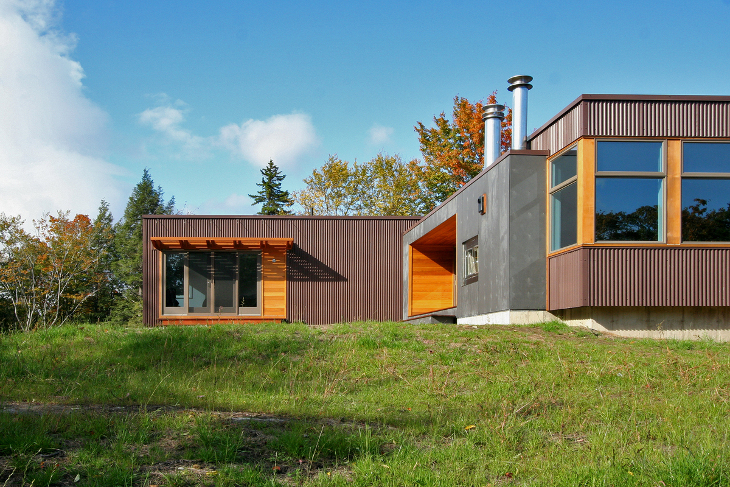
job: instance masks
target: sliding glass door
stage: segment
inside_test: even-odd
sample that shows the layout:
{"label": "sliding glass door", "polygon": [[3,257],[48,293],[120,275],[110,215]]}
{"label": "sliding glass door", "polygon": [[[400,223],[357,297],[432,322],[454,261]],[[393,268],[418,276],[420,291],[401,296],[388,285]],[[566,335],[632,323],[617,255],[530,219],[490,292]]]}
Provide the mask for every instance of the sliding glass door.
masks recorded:
{"label": "sliding glass door", "polygon": [[171,315],[261,315],[261,254],[256,252],[172,252],[164,254],[163,283],[164,283],[163,314]]}

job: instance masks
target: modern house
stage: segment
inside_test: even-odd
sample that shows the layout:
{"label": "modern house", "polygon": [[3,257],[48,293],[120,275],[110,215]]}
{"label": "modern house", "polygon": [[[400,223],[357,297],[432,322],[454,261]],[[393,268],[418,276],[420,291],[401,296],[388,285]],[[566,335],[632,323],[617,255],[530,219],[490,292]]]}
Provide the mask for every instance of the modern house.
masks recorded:
{"label": "modern house", "polygon": [[320,324],[360,320],[399,320],[401,316],[401,238],[403,231],[419,221],[418,217],[329,217],[307,216],[227,216],[149,215],[143,217],[143,318],[146,325],[229,323],[284,320]]}
{"label": "modern house", "polygon": [[145,216],[145,323],[160,324],[283,319],[319,323],[361,319],[401,319],[407,321],[513,324],[558,320],[629,336],[730,339],[730,96],[582,95],[531,135],[526,135],[527,94],[531,77],[519,76],[509,79],[514,96],[513,148],[499,155],[499,128],[503,105],[486,106],[485,165],[483,171],[424,218],[386,217],[376,218],[223,216]]}

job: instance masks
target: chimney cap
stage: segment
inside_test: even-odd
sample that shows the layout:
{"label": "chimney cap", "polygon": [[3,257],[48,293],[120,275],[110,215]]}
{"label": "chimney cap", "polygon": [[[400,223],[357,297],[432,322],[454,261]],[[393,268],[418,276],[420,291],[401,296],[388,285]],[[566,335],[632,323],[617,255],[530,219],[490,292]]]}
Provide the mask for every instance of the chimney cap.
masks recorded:
{"label": "chimney cap", "polygon": [[497,118],[501,120],[504,119],[504,115],[503,111],[505,108],[505,106],[500,104],[487,104],[489,105],[484,105],[483,120],[486,120],[492,118]]}
{"label": "chimney cap", "polygon": [[508,91],[512,91],[516,88],[524,86],[529,90],[533,87],[530,83],[533,79],[533,77],[526,75],[517,75],[508,79],[508,81],[511,85],[508,87]]}

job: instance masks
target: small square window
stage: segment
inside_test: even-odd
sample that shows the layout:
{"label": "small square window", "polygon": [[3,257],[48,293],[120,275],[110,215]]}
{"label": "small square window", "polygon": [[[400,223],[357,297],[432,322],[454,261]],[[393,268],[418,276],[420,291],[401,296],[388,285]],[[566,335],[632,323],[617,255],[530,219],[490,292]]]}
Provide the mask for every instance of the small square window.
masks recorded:
{"label": "small square window", "polygon": [[463,243],[464,267],[464,285],[469,284],[478,280],[478,238],[476,236]]}

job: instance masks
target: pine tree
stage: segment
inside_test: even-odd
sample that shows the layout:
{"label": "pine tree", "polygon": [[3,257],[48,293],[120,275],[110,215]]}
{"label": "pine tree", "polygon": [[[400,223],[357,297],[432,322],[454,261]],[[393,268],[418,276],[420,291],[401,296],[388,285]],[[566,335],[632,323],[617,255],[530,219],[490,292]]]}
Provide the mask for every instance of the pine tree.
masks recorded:
{"label": "pine tree", "polygon": [[286,176],[280,173],[279,168],[270,160],[267,166],[260,171],[262,175],[261,183],[256,183],[261,189],[255,194],[249,194],[249,197],[253,198],[255,206],[262,203],[264,204],[258,214],[265,215],[279,215],[292,214],[288,209],[293,204],[288,191],[281,190],[281,183]]}
{"label": "pine tree", "polygon": [[99,258],[94,272],[99,278],[96,292],[87,305],[85,311],[89,320],[96,321],[107,319],[110,314],[119,286],[114,277],[112,270],[113,263],[116,259],[114,248],[114,232],[113,217],[106,201],[102,200],[99,207],[97,216],[93,222],[92,248]]}
{"label": "pine tree", "polygon": [[166,204],[163,198],[164,192],[159,185],[156,189],[148,169],[145,168],[142,179],[135,187],[129,199],[122,218],[115,227],[114,250],[116,257],[112,267],[116,279],[118,279],[122,288],[122,297],[115,305],[112,317],[114,321],[126,322],[141,319],[142,267],[143,242],[142,237],[142,215],[149,214],[172,214],[174,210],[174,196]]}

